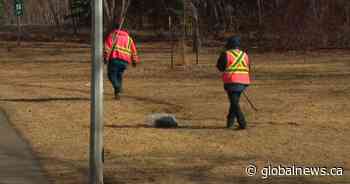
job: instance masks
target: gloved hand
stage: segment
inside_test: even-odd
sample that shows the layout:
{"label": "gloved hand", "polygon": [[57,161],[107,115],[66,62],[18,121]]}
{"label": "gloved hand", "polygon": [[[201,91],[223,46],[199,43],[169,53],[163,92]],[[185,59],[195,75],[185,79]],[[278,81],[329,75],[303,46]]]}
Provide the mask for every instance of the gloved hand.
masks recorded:
{"label": "gloved hand", "polygon": [[136,62],[134,61],[132,61],[132,67],[136,68],[134,67],[136,67]]}

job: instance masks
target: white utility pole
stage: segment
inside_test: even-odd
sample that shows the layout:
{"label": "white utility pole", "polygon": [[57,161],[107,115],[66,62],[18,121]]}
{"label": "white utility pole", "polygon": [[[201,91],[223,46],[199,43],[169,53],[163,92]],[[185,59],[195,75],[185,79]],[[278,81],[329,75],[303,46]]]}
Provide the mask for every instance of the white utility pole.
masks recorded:
{"label": "white utility pole", "polygon": [[103,163],[102,159],[103,155],[103,104],[103,11],[102,0],[93,0],[92,9],[93,14],[92,19],[92,51],[91,90],[91,114],[90,137],[90,163],[89,184],[103,184]]}

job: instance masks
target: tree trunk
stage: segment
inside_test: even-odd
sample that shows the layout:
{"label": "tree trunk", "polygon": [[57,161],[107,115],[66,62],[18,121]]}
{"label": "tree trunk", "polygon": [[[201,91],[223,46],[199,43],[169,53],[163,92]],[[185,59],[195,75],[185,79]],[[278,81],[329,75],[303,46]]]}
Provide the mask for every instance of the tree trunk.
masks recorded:
{"label": "tree trunk", "polygon": [[281,1],[279,0],[275,0],[275,8],[279,8],[281,4]]}
{"label": "tree trunk", "polygon": [[49,0],[47,1],[49,6],[49,10],[51,11],[55,24],[56,25],[58,30],[60,31],[61,28],[59,19],[59,15],[55,8],[56,7],[53,2],[53,0]]}
{"label": "tree trunk", "polygon": [[211,13],[210,11],[211,17],[210,15],[209,21],[212,27],[213,26],[217,26],[219,21],[219,16],[217,8],[216,0],[210,0],[209,3],[209,7],[211,7]]}
{"label": "tree trunk", "polygon": [[263,24],[263,0],[257,0],[258,14],[258,22],[260,26]]}
{"label": "tree trunk", "polygon": [[350,5],[347,5],[345,8],[345,12],[346,16],[345,14],[346,17],[345,24],[349,26],[350,26]]}
{"label": "tree trunk", "polygon": [[[75,16],[72,16],[71,18],[73,30],[73,33],[76,37],[78,33],[78,30],[77,21]],[[73,0],[69,0],[69,10],[71,15],[73,15],[73,7],[72,9],[73,4]]]}
{"label": "tree trunk", "polygon": [[103,0],[104,10],[105,16],[106,20],[105,18],[107,24],[111,22],[112,22],[112,20],[111,9],[110,11],[108,0]]}
{"label": "tree trunk", "polygon": [[310,0],[310,4],[312,11],[313,15],[315,18],[319,18],[320,11],[319,2],[320,4],[319,0]]}
{"label": "tree trunk", "polygon": [[199,19],[198,8],[191,2],[192,11],[193,23],[193,30],[192,28],[193,34],[192,32],[193,40],[193,52],[194,52],[198,55],[199,50],[201,46],[200,34]]}

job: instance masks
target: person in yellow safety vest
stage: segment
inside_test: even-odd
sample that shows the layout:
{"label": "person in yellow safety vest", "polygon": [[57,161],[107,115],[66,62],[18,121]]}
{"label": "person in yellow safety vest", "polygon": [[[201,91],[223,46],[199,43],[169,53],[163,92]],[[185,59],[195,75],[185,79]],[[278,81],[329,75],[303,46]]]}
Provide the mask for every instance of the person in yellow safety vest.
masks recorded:
{"label": "person in yellow safety vest", "polygon": [[134,41],[126,30],[119,30],[119,24],[115,23],[113,26],[113,30],[109,33],[104,43],[104,61],[108,66],[108,77],[112,84],[114,89],[114,95],[116,100],[120,100],[120,93],[122,92],[122,88],[123,74],[129,64],[132,64],[133,67],[136,67],[136,63],[140,63],[137,53],[136,47]]}
{"label": "person in yellow safety vest", "polygon": [[250,65],[248,55],[244,51],[240,50],[240,37],[236,36],[231,36],[227,41],[225,48],[226,49],[220,56],[217,62],[216,68],[222,73],[222,77],[224,84],[224,88],[229,98],[230,104],[229,112],[227,116],[227,128],[232,128],[237,118],[240,129],[246,129],[246,121],[243,113],[240,107],[239,102],[241,94],[246,88],[250,83],[250,74],[249,76],[250,69]]}

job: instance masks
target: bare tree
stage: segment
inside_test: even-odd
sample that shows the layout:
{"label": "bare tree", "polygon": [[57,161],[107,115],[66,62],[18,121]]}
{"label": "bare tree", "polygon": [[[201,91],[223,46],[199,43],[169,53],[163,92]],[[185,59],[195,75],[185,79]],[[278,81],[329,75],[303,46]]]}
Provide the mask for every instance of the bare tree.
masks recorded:
{"label": "bare tree", "polygon": [[192,11],[193,25],[192,33],[193,39],[193,52],[197,53],[196,54],[196,62],[198,65],[198,53],[201,46],[200,31],[199,16],[198,9],[194,4],[192,1],[191,4]]}
{"label": "bare tree", "polygon": [[264,6],[264,0],[257,0],[258,14],[259,25],[262,25],[263,23]]}
{"label": "bare tree", "polygon": [[[56,0],[56,5],[53,0],[47,0],[49,8],[49,11],[50,9],[52,16],[53,14],[53,19],[58,30],[60,31],[61,27],[60,29],[60,21],[59,14],[56,8],[57,6],[57,2]],[[62,1],[57,1],[60,2]]]}
{"label": "bare tree", "polygon": [[104,5],[104,10],[106,18],[106,22],[105,23],[107,24],[108,30],[110,30],[113,24],[113,22],[118,21],[119,21],[122,25],[126,17],[129,6],[130,6],[131,0],[105,0],[103,1]]}

